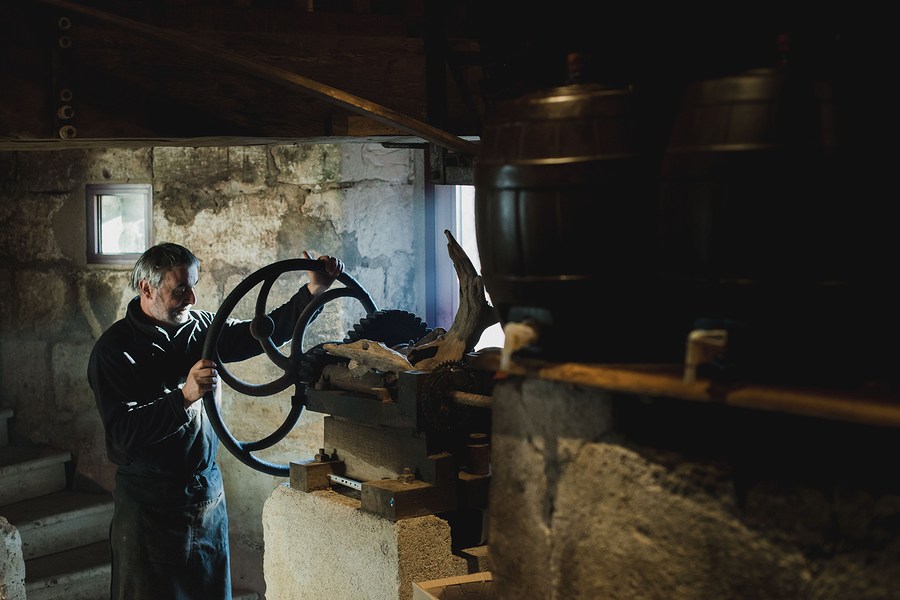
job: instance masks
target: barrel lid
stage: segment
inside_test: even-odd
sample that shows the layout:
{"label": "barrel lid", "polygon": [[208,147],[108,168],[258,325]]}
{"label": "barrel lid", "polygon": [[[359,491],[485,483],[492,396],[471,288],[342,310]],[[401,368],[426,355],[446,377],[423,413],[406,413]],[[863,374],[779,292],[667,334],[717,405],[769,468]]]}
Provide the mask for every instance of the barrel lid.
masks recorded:
{"label": "barrel lid", "polygon": [[611,86],[595,83],[574,83],[530,92],[516,98],[498,102],[489,119],[495,122],[502,122],[526,119],[531,120],[576,119],[594,116],[624,116],[631,96],[630,88]]}
{"label": "barrel lid", "polygon": [[554,160],[585,162],[635,156],[635,116],[631,104],[631,89],[592,83],[575,83],[531,92],[520,97],[497,104],[485,124],[477,169],[486,165],[536,160],[545,165]]}

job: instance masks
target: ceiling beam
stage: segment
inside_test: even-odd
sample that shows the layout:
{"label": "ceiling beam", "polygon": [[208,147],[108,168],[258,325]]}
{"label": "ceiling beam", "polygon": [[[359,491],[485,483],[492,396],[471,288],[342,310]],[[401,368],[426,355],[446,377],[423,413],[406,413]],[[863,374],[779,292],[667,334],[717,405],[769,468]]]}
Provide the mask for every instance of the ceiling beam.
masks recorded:
{"label": "ceiling beam", "polygon": [[417,136],[433,144],[464,155],[477,155],[478,143],[462,138],[376,103],[344,91],[261,61],[251,59],[218,46],[200,42],[186,35],[164,30],[139,22],[65,0],[37,0],[44,4],[81,14],[121,29],[132,31],[181,50],[185,50],[204,57],[215,64],[228,66],[255,77],[272,82],[280,86],[326,102],[411,135]]}

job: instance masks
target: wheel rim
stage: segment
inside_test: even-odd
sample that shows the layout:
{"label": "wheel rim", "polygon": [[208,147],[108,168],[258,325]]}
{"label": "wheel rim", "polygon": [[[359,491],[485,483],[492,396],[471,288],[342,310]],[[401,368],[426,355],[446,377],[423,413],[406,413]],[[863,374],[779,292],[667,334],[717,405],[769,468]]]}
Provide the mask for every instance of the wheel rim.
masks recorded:
{"label": "wheel rim", "polygon": [[[329,302],[344,297],[356,298],[369,315],[378,309],[367,291],[349,274],[344,273],[336,279],[346,287],[329,289],[317,296],[305,307],[296,323],[290,344],[291,355],[284,355],[271,339],[274,326],[265,311],[269,292],[277,279],[285,273],[293,271],[324,271],[324,262],[312,259],[290,259],[265,266],[244,279],[227,297],[215,315],[206,336],[202,358],[215,361],[222,380],[235,390],[246,395],[261,397],[278,393],[292,385],[296,387],[291,402],[291,408],[283,423],[271,434],[262,439],[250,442],[238,440],[231,434],[224,422],[212,392],[207,392],[202,399],[212,427],[222,444],[243,463],[261,472],[281,477],[289,477],[289,465],[273,463],[253,456],[252,452],[268,448],[282,440],[296,424],[300,417],[306,400],[305,388],[307,383],[300,378],[300,361],[304,360],[302,350],[306,329],[322,307]],[[219,358],[217,347],[220,335],[231,313],[243,297],[262,282],[255,306],[255,312],[250,326],[252,334],[260,344],[262,351],[284,373],[273,381],[263,384],[254,384],[243,381],[228,370]]]}

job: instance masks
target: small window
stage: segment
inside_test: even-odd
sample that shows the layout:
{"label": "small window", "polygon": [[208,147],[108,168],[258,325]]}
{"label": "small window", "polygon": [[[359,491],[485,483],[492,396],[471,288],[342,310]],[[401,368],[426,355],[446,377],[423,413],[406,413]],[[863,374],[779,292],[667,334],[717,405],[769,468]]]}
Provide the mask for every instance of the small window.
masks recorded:
{"label": "small window", "polygon": [[136,260],[151,244],[152,185],[148,184],[90,184],[86,186],[87,200],[87,263],[92,264],[133,264]]}

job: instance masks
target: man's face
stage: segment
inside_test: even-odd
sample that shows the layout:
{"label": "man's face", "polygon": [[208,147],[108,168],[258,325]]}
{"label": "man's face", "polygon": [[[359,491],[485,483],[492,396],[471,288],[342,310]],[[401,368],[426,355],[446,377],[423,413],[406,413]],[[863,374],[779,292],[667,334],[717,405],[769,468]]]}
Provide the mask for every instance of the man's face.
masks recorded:
{"label": "man's face", "polygon": [[167,273],[159,288],[153,288],[145,281],[141,281],[141,305],[143,312],[156,321],[166,325],[177,325],[185,323],[188,318],[188,312],[196,301],[194,289],[199,279],[198,269],[194,267],[178,266]]}

